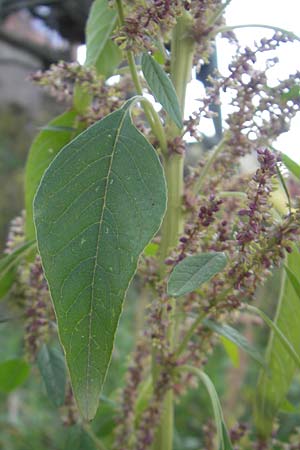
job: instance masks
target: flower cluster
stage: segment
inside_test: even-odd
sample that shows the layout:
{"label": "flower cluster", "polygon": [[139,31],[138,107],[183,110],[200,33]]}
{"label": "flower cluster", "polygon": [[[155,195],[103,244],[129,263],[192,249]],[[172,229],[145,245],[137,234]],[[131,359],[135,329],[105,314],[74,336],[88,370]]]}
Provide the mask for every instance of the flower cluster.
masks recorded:
{"label": "flower cluster", "polygon": [[128,368],[125,385],[122,395],[120,409],[117,420],[117,426],[115,434],[115,450],[129,450],[136,442],[134,430],[135,412],[136,403],[138,395],[138,390],[141,383],[144,379],[146,365],[146,361],[149,355],[149,345],[145,339],[141,338],[137,344],[136,348],[132,356],[132,361]]}
{"label": "flower cluster", "polygon": [[211,117],[209,105],[219,103],[221,92],[230,94],[232,112],[226,120],[228,129],[228,135],[223,145],[222,156],[215,161],[212,167],[212,176],[207,186],[208,192],[226,179],[230,179],[237,170],[239,158],[248,154],[260,147],[269,145],[273,141],[281,134],[289,129],[290,121],[300,109],[300,97],[299,93],[300,73],[298,72],[273,87],[269,86],[267,75],[269,69],[278,62],[274,58],[267,61],[265,70],[258,69],[256,64],[260,53],[271,51],[278,47],[281,43],[289,42],[292,38],[277,31],[270,39],[262,39],[254,49],[247,47],[243,50],[239,50],[235,58],[229,67],[230,75],[225,77],[219,76],[215,79],[210,79],[212,87],[207,88],[207,96],[203,101],[199,113],[186,122],[187,130],[194,135],[195,124],[204,115]]}
{"label": "flower cluster", "polygon": [[42,344],[48,340],[51,332],[51,321],[55,320],[54,312],[50,300],[48,287],[42,267],[40,258],[38,255],[34,262],[30,265],[27,289],[25,292],[25,315],[26,319],[25,328],[25,347],[28,359],[34,361]]}
{"label": "flower cluster", "polygon": [[136,1],[134,7],[130,4],[130,11],[126,16],[124,24],[116,38],[117,42],[125,42],[126,48],[140,53],[142,49],[151,49],[154,47],[153,40],[153,36],[158,35],[165,35],[175,25],[177,16],[181,13],[182,9],[180,2],[177,0],[173,1],[169,0],[152,0],[146,2]]}
{"label": "flower cluster", "polygon": [[119,108],[125,100],[129,92],[133,91],[133,85],[131,81],[128,77],[124,76],[117,85],[110,85],[104,82],[103,77],[97,75],[96,70],[92,68],[87,68],[77,63],[58,62],[60,63],[51,66],[49,70],[43,72],[39,71],[33,74],[31,78],[37,84],[48,89],[51,95],[55,96],[60,101],[70,102],[73,98],[75,110],[77,109],[76,98],[76,88],[80,87],[80,89],[88,99],[88,104],[83,109],[81,105],[78,112],[79,119],[89,125],[102,118]]}

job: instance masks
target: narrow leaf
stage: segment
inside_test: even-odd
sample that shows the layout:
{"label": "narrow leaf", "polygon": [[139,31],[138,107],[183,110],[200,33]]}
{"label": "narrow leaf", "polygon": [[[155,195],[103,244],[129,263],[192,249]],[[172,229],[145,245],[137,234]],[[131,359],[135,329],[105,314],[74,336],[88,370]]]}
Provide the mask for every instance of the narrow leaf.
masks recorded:
{"label": "narrow leaf", "polygon": [[0,363],[0,391],[7,393],[12,391],[20,385],[24,383],[28,377],[30,369],[28,364],[24,360],[18,359],[13,359]]}
{"label": "narrow leaf", "polygon": [[[222,425],[222,431],[223,445],[223,449],[226,450],[234,450],[230,438],[227,428],[223,420]],[[222,444],[220,447],[220,450],[222,450]]]}
{"label": "narrow leaf", "polygon": [[297,295],[299,300],[300,300],[300,283],[294,272],[291,271],[288,266],[285,266],[285,270],[289,281],[292,285]]}
{"label": "narrow leaf", "polygon": [[296,365],[300,368],[300,357],[291,343],[285,335],[280,329],[277,325],[276,322],[274,322],[262,311],[260,309],[253,306],[248,305],[247,308],[250,311],[254,312],[262,318],[266,324],[270,327],[272,331],[276,336],[279,340],[282,345],[293,360]]}
{"label": "narrow leaf", "polygon": [[52,403],[57,407],[61,406],[64,402],[65,397],[66,375],[65,361],[62,352],[58,348],[49,346],[48,344],[44,344],[41,348],[38,354],[37,359],[38,366],[44,382],[47,392],[49,398]]}
{"label": "narrow leaf", "polygon": [[117,15],[116,10],[109,6],[107,0],[95,0],[90,10],[86,28],[86,38],[87,52],[85,64],[87,66],[95,66],[102,51],[115,25]]}
{"label": "narrow leaf", "polygon": [[214,385],[212,381],[206,373],[195,367],[186,365],[179,368],[180,371],[187,371],[197,376],[204,385],[209,395],[211,402],[214,416],[216,424],[217,436],[218,434],[219,448],[221,450],[233,450],[233,449],[224,419],[222,410],[219,398]]}
{"label": "narrow leaf", "polygon": [[227,263],[227,259],[224,253],[211,252],[187,257],[177,264],[171,274],[168,283],[168,287],[167,291],[170,296],[178,297],[193,291],[199,287],[202,284],[207,281],[219,272],[224,269]]}
{"label": "narrow leaf", "polygon": [[168,76],[164,71],[159,63],[147,53],[144,53],[142,57],[142,70],[146,80],[155,98],[163,107],[168,113],[179,129],[183,127],[180,108],[176,92],[172,82]]}
{"label": "narrow leaf", "polygon": [[95,124],[75,139],[60,152],[44,175],[34,202],[35,220],[39,248],[57,316],[60,338],[65,351],[75,396],[82,414],[89,419],[93,418],[97,409],[99,396],[110,361],[115,334],[122,308],[123,300],[128,286],[136,270],[138,257],[159,229],[166,206],[166,189],[162,166],[154,149],[132,123],[129,112],[131,100],[121,108]]}
{"label": "narrow leaf", "polygon": [[[273,422],[281,406],[285,400],[297,367],[299,366],[300,352],[299,344],[300,340],[300,329],[299,325],[300,309],[300,305],[299,298],[288,276],[284,276],[283,281],[279,304],[278,305],[274,323],[284,338],[273,329],[270,335],[266,355],[266,362],[270,371],[270,375],[261,371],[258,381],[255,411],[255,416],[256,424],[260,433],[264,436],[268,436],[272,430]],[[287,262],[287,266],[293,274],[298,274],[300,265],[300,255],[296,247],[292,254],[288,255]]]}
{"label": "narrow leaf", "polygon": [[244,336],[231,326],[224,324],[218,324],[207,319],[203,321],[203,324],[213,331],[222,336],[225,337],[235,344],[244,351],[248,354],[257,362],[264,367],[266,366],[264,359],[257,349],[252,346]]}
{"label": "narrow leaf", "polygon": [[52,120],[37,136],[33,142],[28,155],[25,174],[25,196],[26,218],[26,237],[28,240],[35,239],[35,232],[33,220],[33,199],[43,174],[50,163],[63,146],[67,144],[71,139],[74,132],[73,130],[73,126],[76,115],[75,111],[69,111]]}
{"label": "narrow leaf", "polygon": [[0,261],[0,299],[2,298],[7,294],[15,280],[16,272],[15,274],[16,268],[22,258],[23,258],[33,249],[35,245],[35,241],[30,241],[32,242],[27,242],[14,250],[13,252],[3,257]]}
{"label": "narrow leaf", "polygon": [[295,161],[290,158],[285,154],[282,154],[282,160],[285,165],[290,172],[299,180],[300,180],[300,165],[298,165]]}

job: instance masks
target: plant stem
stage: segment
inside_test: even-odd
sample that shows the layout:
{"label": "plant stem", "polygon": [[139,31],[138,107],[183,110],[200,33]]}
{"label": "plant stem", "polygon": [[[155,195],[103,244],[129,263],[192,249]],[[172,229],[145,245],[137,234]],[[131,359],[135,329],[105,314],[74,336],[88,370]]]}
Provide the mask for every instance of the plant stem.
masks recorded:
{"label": "plant stem", "polygon": [[[184,159],[182,155],[173,154],[165,156],[164,167],[168,190],[168,206],[162,227],[160,255],[161,261],[161,276],[164,277],[165,273],[164,259],[169,255],[170,250],[177,245],[178,238],[183,229],[182,201],[183,193],[183,175]],[[182,15],[179,19],[173,31],[171,50],[171,76],[178,98],[183,117],[185,104],[186,88],[191,76],[194,47],[194,43],[189,34],[192,23],[192,18],[188,13]],[[153,450],[172,450],[173,446],[174,414],[174,401],[172,389],[168,389],[163,402],[163,410],[159,428],[156,435]],[[167,336],[171,352],[174,348],[175,344],[175,326],[176,304],[175,299],[171,299],[172,311],[172,317],[169,317],[169,326],[167,332]],[[152,366],[153,386],[159,374],[160,368],[157,363],[156,350],[154,347],[152,357]],[[168,137],[171,139],[181,135],[181,130],[177,128],[174,124],[169,123],[168,130]]]}
{"label": "plant stem", "polygon": [[[147,100],[141,102],[143,108],[148,122],[154,135],[155,135],[159,142],[162,153],[166,155],[167,149],[167,142],[163,127],[159,116],[152,105]],[[126,54],[131,75],[136,91],[138,95],[143,96],[143,92],[139,77],[138,71],[136,66],[133,52],[128,50]],[[122,2],[121,0],[116,0],[120,26],[124,24],[124,12]]]}
{"label": "plant stem", "polygon": [[184,338],[178,348],[175,355],[176,355],[177,358],[181,355],[186,348],[190,340],[201,323],[204,318],[205,318],[205,314],[203,313],[201,314],[200,314],[191,326],[189,330],[187,332]]}
{"label": "plant stem", "polygon": [[200,193],[203,186],[204,181],[210,170],[213,164],[216,160],[220,153],[223,151],[224,145],[227,139],[227,138],[226,134],[223,138],[213,150],[211,155],[210,157],[201,171],[200,175],[194,187],[194,193],[196,194]]}

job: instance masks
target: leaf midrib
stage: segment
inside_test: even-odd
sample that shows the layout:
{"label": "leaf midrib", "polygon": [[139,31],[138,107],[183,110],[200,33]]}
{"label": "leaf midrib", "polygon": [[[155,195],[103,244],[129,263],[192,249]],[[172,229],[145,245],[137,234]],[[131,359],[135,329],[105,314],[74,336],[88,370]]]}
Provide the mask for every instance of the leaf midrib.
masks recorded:
{"label": "leaf midrib", "polygon": [[[182,292],[183,291],[185,290],[186,286],[190,284],[196,277],[197,280],[197,275],[202,271],[204,267],[206,268],[210,266],[214,258],[216,258],[216,256],[215,256],[211,258],[201,267],[201,269],[198,268],[191,276],[181,287],[177,292],[178,292],[178,295],[183,295]],[[196,267],[198,266],[195,263]]]}
{"label": "leaf midrib", "polygon": [[91,335],[91,331],[93,319],[94,302],[95,300],[94,291],[96,271],[98,258],[100,247],[100,240],[103,220],[109,186],[109,181],[111,173],[113,161],[117,144],[124,121],[126,117],[126,111],[120,121],[119,127],[117,129],[114,142],[113,147],[111,154],[106,181],[104,194],[103,199],[103,205],[101,213],[97,235],[97,240],[93,273],[91,288],[92,286],[91,297],[91,303],[89,315],[88,334],[88,347],[87,364],[86,385],[86,389],[88,393],[89,391],[90,370],[91,344],[92,340]]}

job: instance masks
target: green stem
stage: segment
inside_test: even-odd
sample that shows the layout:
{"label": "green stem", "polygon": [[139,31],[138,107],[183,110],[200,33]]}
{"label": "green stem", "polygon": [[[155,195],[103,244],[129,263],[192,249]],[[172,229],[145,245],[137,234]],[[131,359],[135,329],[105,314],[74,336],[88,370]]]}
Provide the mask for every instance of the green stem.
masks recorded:
{"label": "green stem", "polygon": [[222,26],[214,29],[209,35],[211,37],[215,36],[217,34],[244,28],[261,28],[270,29],[274,31],[277,31],[295,40],[300,41],[300,37],[298,36],[294,33],[283,28],[265,24],[260,24],[255,23],[251,24],[241,24],[229,26]]}
{"label": "green stem", "polygon": [[246,193],[237,191],[221,191],[218,195],[218,197],[223,198],[237,198],[242,200],[246,200],[248,198]]}
{"label": "green stem", "polygon": [[221,152],[223,151],[224,145],[227,139],[227,136],[224,136],[223,138],[213,150],[212,153],[207,161],[200,174],[194,187],[194,193],[196,194],[200,193],[203,186],[205,180],[213,164],[216,160]]}
{"label": "green stem", "polygon": [[[155,135],[159,142],[160,147],[163,154],[167,154],[167,142],[163,127],[159,116],[152,105],[146,100],[141,102],[143,108],[148,122],[154,135]],[[133,52],[128,50],[126,54],[131,75],[136,91],[138,95],[143,96],[143,92],[139,76],[135,62],[134,56]],[[121,0],[116,0],[120,26],[124,24],[124,12],[122,2]]]}
{"label": "green stem", "polygon": [[[165,175],[168,189],[168,206],[162,227],[160,255],[161,259],[161,276],[164,277],[165,273],[164,259],[169,255],[171,249],[177,245],[179,236],[183,229],[182,199],[183,195],[183,176],[184,160],[182,155],[173,154],[171,155],[166,155],[164,162]],[[193,40],[190,36],[190,31],[192,24],[192,17],[187,13],[180,17],[173,31],[171,50],[171,76],[178,98],[182,114],[183,116],[184,110],[187,84],[190,80],[193,60],[194,44]],[[168,389],[163,402],[163,410],[159,428],[156,435],[153,450],[172,450],[173,446],[174,414],[174,401],[172,389]],[[175,346],[175,326],[176,304],[175,299],[171,299],[172,307],[172,317],[169,317],[169,325],[167,333],[167,337],[171,352]],[[154,347],[152,357],[152,365],[153,387],[161,369],[157,363],[157,351]],[[168,137],[171,139],[181,135],[182,130],[178,129],[174,124],[169,123],[167,128],[168,130]]]}
{"label": "green stem", "polygon": [[182,353],[183,353],[194,334],[197,329],[200,325],[202,321],[205,317],[205,314],[201,313],[191,326],[190,328],[187,332],[184,338],[178,348],[175,354],[177,359]]}

